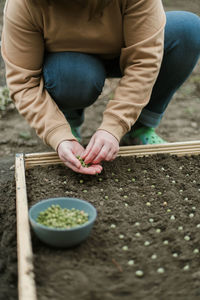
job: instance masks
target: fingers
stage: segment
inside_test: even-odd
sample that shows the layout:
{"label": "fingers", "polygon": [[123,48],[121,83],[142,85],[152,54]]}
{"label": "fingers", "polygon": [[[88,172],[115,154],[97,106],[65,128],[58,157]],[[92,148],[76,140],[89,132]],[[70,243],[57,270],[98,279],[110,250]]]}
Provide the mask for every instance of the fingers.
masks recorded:
{"label": "fingers", "polygon": [[94,137],[92,137],[90,141],[85,150],[85,152],[84,152],[82,157],[83,157],[84,160],[88,155],[92,149],[93,147],[94,141],[95,143]]}
{"label": "fingers", "polygon": [[102,169],[102,166],[98,165],[92,165],[88,167],[83,167],[81,164],[80,160],[76,158],[76,156],[71,152],[66,150],[65,153],[65,155],[62,154],[60,157],[61,159],[67,167],[71,168],[75,172],[84,174],[93,175],[101,173]]}
{"label": "fingers", "polygon": [[100,150],[98,154],[96,156],[93,161],[94,164],[97,164],[101,162],[101,161],[105,161],[108,155],[109,156],[110,156],[109,152],[111,149],[104,145]]}
{"label": "fingers", "polygon": [[74,158],[72,153],[67,156],[67,160],[65,157],[60,157],[64,164],[75,172],[84,174],[93,175],[101,173],[102,169],[102,166],[97,164],[98,165],[92,165],[88,167],[84,167],[80,164],[82,163],[74,156]]}
{"label": "fingers", "polygon": [[76,141],[64,141],[60,143],[60,144],[57,151],[60,158],[67,167],[78,173],[93,175],[101,173],[102,169],[103,169],[102,166],[98,165],[99,164],[88,166],[90,167],[84,167],[82,166],[80,160],[76,157],[78,156],[82,157],[84,152],[84,148]]}
{"label": "fingers", "polygon": [[103,145],[100,141],[96,140],[93,136],[89,143],[84,154],[83,153],[83,158],[86,164],[93,163],[94,161],[94,160],[99,153]]}
{"label": "fingers", "polygon": [[76,141],[62,141],[58,147],[57,151],[60,158],[66,165],[66,163],[69,165],[74,168],[79,169],[81,168],[81,163],[77,156],[82,154],[84,152],[84,148]]}
{"label": "fingers", "polygon": [[[102,130],[98,130],[91,139],[86,149],[85,149],[76,141],[65,141],[60,144],[57,151],[61,160],[63,161],[66,166],[70,168],[74,171],[79,173],[92,175],[96,174],[101,173],[102,167],[100,164],[101,161],[111,161],[115,159],[117,155],[119,148],[119,143],[117,139],[111,134],[106,131]],[[83,167],[79,159],[77,159],[77,154],[84,159],[85,164],[90,164],[90,167]]]}
{"label": "fingers", "polygon": [[103,146],[100,151],[98,155],[97,155],[93,161],[94,164],[98,164],[102,161],[111,161],[115,159],[117,155],[117,152],[112,149],[111,147]]}
{"label": "fingers", "polygon": [[58,149],[58,153],[60,158],[66,166],[73,170],[74,171],[79,173],[92,175],[96,174],[101,173],[102,169],[102,166],[98,165],[92,165],[88,167],[84,167],[82,166],[80,160],[77,158],[78,154],[81,158],[84,151],[84,149],[78,142],[74,141],[73,142],[69,141],[64,141],[66,142],[61,143]]}
{"label": "fingers", "polygon": [[65,149],[61,155],[60,153],[60,158],[66,165],[66,163],[72,166],[77,169],[80,169],[82,165],[81,164],[80,160],[75,156],[77,155],[74,155],[70,149]]}
{"label": "fingers", "polygon": [[109,151],[107,157],[104,159],[107,161],[113,161],[117,156],[118,152],[114,151]]}
{"label": "fingers", "polygon": [[[92,163],[96,163],[96,158],[102,150],[103,144],[103,143],[99,141],[94,138],[92,138],[91,141],[91,143],[89,143],[87,149],[86,147],[86,152],[84,153],[83,158],[86,164]],[[100,160],[99,161],[100,163]]]}
{"label": "fingers", "polygon": [[83,158],[86,164],[91,163],[95,164],[99,164],[102,161],[111,161],[115,159],[117,155],[119,148],[119,143],[116,138],[109,133],[102,130],[101,132],[100,130],[95,133],[87,147],[86,150],[83,155]]}
{"label": "fingers", "polygon": [[102,169],[102,166],[98,165],[94,165],[87,167],[83,167],[81,166],[80,168],[76,168],[74,165],[69,162],[64,162],[65,165],[74,171],[78,173],[90,175],[95,175],[101,173]]}

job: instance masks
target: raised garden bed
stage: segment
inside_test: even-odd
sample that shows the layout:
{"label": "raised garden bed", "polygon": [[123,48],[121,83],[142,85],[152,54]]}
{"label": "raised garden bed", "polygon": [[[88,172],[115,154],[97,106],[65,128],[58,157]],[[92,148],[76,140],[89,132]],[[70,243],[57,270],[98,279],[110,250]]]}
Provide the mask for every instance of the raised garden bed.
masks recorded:
{"label": "raised garden bed", "polygon": [[[200,191],[199,173],[200,169],[200,155],[184,156],[178,157],[174,155],[162,154],[145,157],[128,156],[124,157],[118,157],[113,163],[104,163],[104,169],[101,175],[92,177],[76,174],[62,165],[51,165],[57,162],[55,154],[45,155],[31,155],[26,157],[26,167],[36,167],[26,170],[26,183],[29,206],[45,198],[69,196],[81,198],[90,202],[97,208],[98,217],[90,237],[78,247],[71,249],[54,249],[44,245],[34,236],[32,236],[34,259],[34,268],[37,292],[31,299],[43,300],[48,299],[77,299],[81,300],[94,299],[102,299],[106,300],[117,299],[199,299],[200,295],[199,283],[200,275],[199,269],[200,265],[200,205],[199,201]],[[34,295],[34,282],[33,277],[28,275],[28,283],[33,289]],[[22,279],[20,300],[23,299],[24,283]],[[21,265],[32,267],[29,259],[27,263]],[[20,195],[24,193],[23,183],[21,185]],[[196,143],[195,152],[200,148]],[[22,268],[19,277],[24,275]],[[37,166],[38,163],[48,166]],[[187,146],[182,145],[181,150]],[[29,253],[31,258],[31,248]]]}

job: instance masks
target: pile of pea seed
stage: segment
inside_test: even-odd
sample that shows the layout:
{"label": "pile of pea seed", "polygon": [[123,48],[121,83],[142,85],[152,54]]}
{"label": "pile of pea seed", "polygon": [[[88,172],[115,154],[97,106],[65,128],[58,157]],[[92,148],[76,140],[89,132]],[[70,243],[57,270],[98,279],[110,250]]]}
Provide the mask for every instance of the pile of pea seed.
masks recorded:
{"label": "pile of pea seed", "polygon": [[85,167],[87,168],[91,165],[89,164],[85,164],[84,160],[79,156],[77,156],[78,159],[81,163],[82,167]]}
{"label": "pile of pea seed", "polygon": [[78,226],[82,225],[88,221],[88,214],[83,211],[84,210],[79,210],[74,208],[70,209],[65,208],[63,209],[58,205],[51,205],[50,207],[40,213],[37,219],[37,222],[42,225],[53,228],[68,229]]}

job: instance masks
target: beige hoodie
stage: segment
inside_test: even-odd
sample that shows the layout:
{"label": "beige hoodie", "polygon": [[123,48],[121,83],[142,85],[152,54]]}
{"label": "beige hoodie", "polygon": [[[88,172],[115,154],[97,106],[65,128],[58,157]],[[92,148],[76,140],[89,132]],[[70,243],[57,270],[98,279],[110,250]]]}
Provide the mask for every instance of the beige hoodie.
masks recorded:
{"label": "beige hoodie", "polygon": [[103,116],[102,125],[98,128],[108,131],[119,140],[131,127],[137,119],[142,109],[149,101],[152,89],[158,74],[163,54],[164,28],[166,19],[161,0],[114,0],[105,8],[103,16],[88,21],[88,8],[80,8],[78,4],[72,1],[56,0],[49,6],[45,5],[45,1],[25,0],[7,0],[4,11],[4,20],[2,38],[2,54],[6,67],[6,77],[11,97],[20,113],[26,118],[31,127],[35,128],[37,134],[47,144],[56,150],[60,142],[69,139],[74,139],[70,127],[62,113],[45,88],[42,72],[43,58],[44,52],[74,51],[86,53],[97,54],[105,58],[113,58],[120,55],[120,65],[123,75],[115,91],[113,99],[109,101]]}

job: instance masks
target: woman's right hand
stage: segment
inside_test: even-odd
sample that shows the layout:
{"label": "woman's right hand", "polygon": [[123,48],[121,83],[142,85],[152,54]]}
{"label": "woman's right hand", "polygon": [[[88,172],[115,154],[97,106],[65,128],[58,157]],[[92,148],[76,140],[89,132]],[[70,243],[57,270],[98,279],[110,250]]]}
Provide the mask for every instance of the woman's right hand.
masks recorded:
{"label": "woman's right hand", "polygon": [[103,167],[99,164],[92,164],[88,167],[83,167],[77,156],[81,156],[84,152],[85,150],[83,146],[78,143],[78,141],[74,140],[67,140],[60,143],[57,149],[57,154],[58,152],[59,157],[67,167],[71,168],[73,171],[84,174],[93,175],[100,173],[101,173]]}

